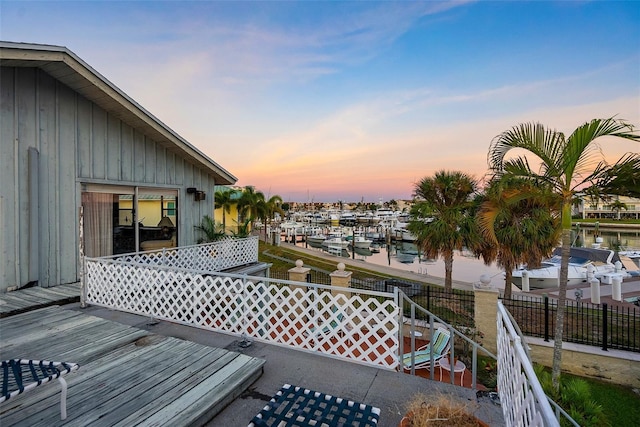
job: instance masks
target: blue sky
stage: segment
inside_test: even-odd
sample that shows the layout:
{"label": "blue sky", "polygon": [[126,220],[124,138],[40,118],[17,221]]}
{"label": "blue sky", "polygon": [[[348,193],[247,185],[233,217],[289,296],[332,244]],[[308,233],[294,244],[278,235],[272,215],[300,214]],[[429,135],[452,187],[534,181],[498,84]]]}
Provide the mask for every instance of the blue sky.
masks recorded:
{"label": "blue sky", "polygon": [[[178,133],[239,178],[238,185],[253,185],[268,195],[279,194],[286,201],[372,201],[410,198],[416,181],[441,169],[460,170],[482,179],[487,170],[486,154],[492,138],[520,122],[536,121],[568,133],[589,119],[616,116],[640,127],[640,7],[637,2],[593,1],[547,1],[525,2],[492,1],[420,2],[193,2],[153,1],[17,2],[0,0],[0,40],[64,45]],[[638,151],[637,144],[603,140],[602,148],[612,162],[628,151]]]}

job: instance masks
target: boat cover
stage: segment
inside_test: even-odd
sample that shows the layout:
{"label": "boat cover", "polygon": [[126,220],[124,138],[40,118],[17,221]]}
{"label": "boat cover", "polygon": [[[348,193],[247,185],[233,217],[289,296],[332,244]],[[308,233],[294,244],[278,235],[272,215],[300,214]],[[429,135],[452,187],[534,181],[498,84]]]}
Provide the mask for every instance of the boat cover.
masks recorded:
{"label": "boat cover", "polygon": [[[571,247],[570,252],[570,258],[578,258],[590,260],[594,262],[609,263],[614,263],[617,261],[621,261],[618,253],[607,249],[600,249],[584,247]],[[554,256],[560,257],[562,248],[560,246],[554,250]]]}

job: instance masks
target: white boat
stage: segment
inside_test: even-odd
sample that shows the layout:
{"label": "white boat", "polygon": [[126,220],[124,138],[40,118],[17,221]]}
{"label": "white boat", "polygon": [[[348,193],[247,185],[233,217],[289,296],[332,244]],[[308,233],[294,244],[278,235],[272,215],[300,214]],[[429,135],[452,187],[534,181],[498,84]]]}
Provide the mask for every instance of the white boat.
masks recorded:
{"label": "white boat", "polygon": [[[606,249],[572,247],[570,255],[567,286],[589,283],[588,271],[592,269],[595,278],[610,281],[611,277],[618,274],[623,278],[629,276],[625,269],[616,270],[616,262],[621,260],[615,251]],[[557,288],[559,283],[559,275],[561,263],[561,248],[556,248],[552,257],[543,261],[540,268],[531,269],[521,268],[513,271],[512,282],[522,290],[522,272],[528,272],[530,289],[536,289]]]}
{"label": "white boat", "polygon": [[366,213],[360,213],[356,214],[356,217],[358,224],[365,225],[370,225],[374,224],[373,219],[373,213],[369,212],[364,212]]}
{"label": "white boat", "polygon": [[379,232],[375,231],[367,231],[369,232],[365,232],[365,237],[373,241],[382,240],[384,239],[384,235]]}
{"label": "white boat", "polygon": [[337,237],[341,238],[345,237],[345,231],[342,227],[338,226],[331,226],[327,232],[326,231],[327,238],[333,238]]}
{"label": "white boat", "polygon": [[280,226],[282,233],[287,236],[296,235],[303,235],[305,232],[305,228],[303,223],[292,221],[285,221],[280,224]]}
{"label": "white boat", "polygon": [[330,248],[337,248],[346,249],[350,242],[340,237],[333,237],[325,240],[322,243],[323,246],[327,246]]}
{"label": "white boat", "polygon": [[369,248],[372,242],[373,241],[365,238],[366,237],[360,236],[355,236],[352,240],[352,245],[356,248]]}
{"label": "white boat", "polygon": [[339,220],[339,224],[345,226],[354,226],[357,222],[357,218],[355,213],[351,211],[344,210],[340,213]]}
{"label": "white boat", "polygon": [[636,259],[640,259],[640,250],[621,250],[623,251],[619,251],[619,255],[621,255],[625,256],[630,259],[634,260]]}

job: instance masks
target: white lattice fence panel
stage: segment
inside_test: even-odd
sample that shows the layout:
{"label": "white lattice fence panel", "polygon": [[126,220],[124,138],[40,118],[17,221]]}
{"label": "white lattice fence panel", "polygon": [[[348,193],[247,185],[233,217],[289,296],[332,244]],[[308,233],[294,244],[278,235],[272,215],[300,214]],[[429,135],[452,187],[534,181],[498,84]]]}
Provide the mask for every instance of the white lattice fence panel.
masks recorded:
{"label": "white lattice fence panel", "polygon": [[267,279],[247,278],[235,278],[224,276],[211,277],[211,286],[199,286],[195,297],[199,304],[197,322],[200,326],[244,335],[272,343],[321,352],[378,366],[393,368],[397,367],[398,335],[397,314],[400,310],[391,298],[381,302],[376,299],[364,299],[359,296],[346,297],[342,294],[333,295],[329,292],[320,293],[314,288],[300,285],[291,287],[265,283]]}
{"label": "white lattice fence panel", "polygon": [[498,351],[498,388],[504,416],[507,427],[516,426],[560,426],[535,375],[531,364],[522,347],[520,339],[505,312],[505,308],[499,303],[497,322],[498,335],[497,339]]}
{"label": "white lattice fence panel", "polygon": [[101,261],[86,261],[87,302],[95,304],[151,316],[154,314],[152,285],[150,280],[152,276],[148,274],[148,270],[135,265]]}
{"label": "white lattice fence panel", "polygon": [[173,248],[123,255],[112,258],[119,261],[149,265],[164,266],[196,271],[218,271],[252,263],[258,261],[258,236],[240,239],[230,238],[211,243],[193,246]]}
{"label": "white lattice fence panel", "polygon": [[234,277],[230,275],[204,275],[162,267],[125,263],[112,260],[87,260],[87,302],[121,310],[197,326],[218,331],[244,335],[268,342],[319,352],[371,365],[393,369],[398,365],[399,308],[392,298],[363,296],[340,293],[333,294],[327,290],[320,290],[306,283],[295,285],[279,285],[264,278]]}
{"label": "white lattice fence panel", "polygon": [[229,239],[221,242],[216,246],[214,248],[217,252],[214,257],[218,263],[219,270],[222,270],[236,266],[247,264],[258,261],[258,237],[256,236],[244,239]]}

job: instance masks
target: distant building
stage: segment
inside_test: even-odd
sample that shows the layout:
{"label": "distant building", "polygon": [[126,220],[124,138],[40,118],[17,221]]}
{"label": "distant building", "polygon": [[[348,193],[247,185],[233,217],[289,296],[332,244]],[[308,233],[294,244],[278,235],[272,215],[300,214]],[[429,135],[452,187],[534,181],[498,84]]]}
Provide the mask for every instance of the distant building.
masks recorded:
{"label": "distant building", "polygon": [[[87,256],[102,256],[168,246],[196,244],[198,236],[196,228],[203,216],[213,213],[214,185],[235,184],[236,178],[177,134],[65,47],[5,42],[0,42],[0,184],[0,291],[31,284],[45,287],[79,281],[81,243]],[[80,219],[84,224],[82,241],[80,237]]]}
{"label": "distant building", "polygon": [[605,200],[597,199],[591,199],[588,195],[580,194],[578,200],[580,202],[574,205],[574,216],[580,216],[584,219],[640,219],[640,199],[636,198],[621,196],[611,196]]}
{"label": "distant building", "polygon": [[231,191],[231,198],[232,202],[229,208],[229,212],[224,211],[222,207],[214,209],[214,220],[216,224],[223,224],[223,219],[225,224],[225,232],[238,232],[238,226],[241,222],[240,215],[238,209],[238,201],[242,195],[243,189],[242,187],[232,186],[215,186],[214,192],[229,190]]}

